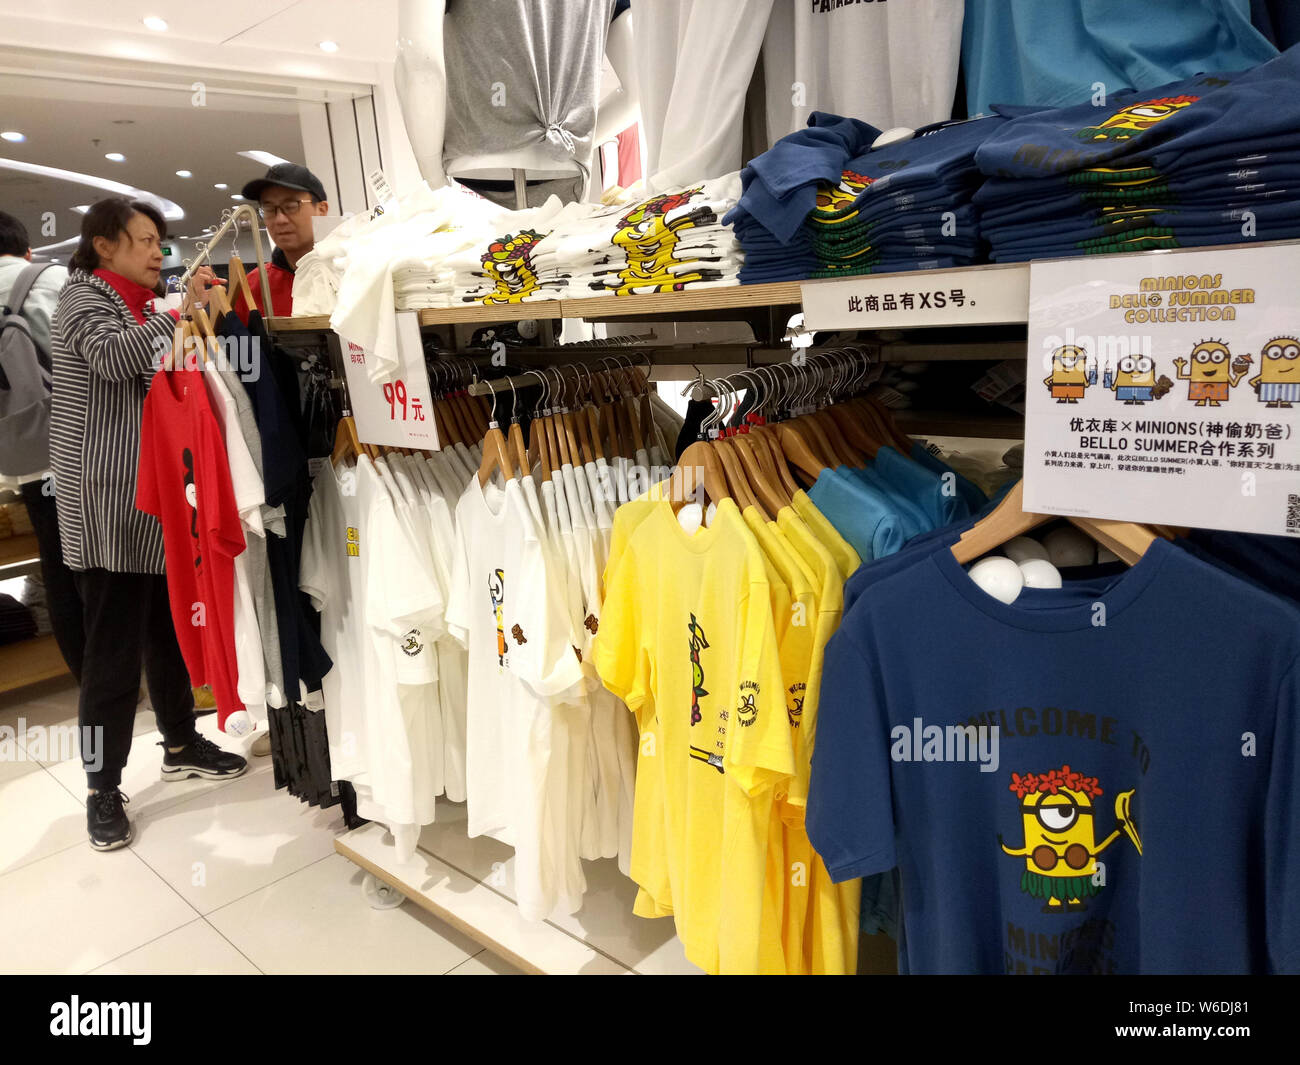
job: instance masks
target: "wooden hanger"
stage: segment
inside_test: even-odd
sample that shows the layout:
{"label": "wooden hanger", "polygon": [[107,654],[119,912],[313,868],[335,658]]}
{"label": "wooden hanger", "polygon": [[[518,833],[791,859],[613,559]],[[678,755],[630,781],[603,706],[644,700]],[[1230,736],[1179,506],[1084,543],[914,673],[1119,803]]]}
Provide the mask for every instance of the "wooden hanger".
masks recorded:
{"label": "wooden hanger", "polygon": [[702,486],[706,497],[715,503],[730,497],[722,465],[709,442],[699,441],[688,446],[683,452],[669,479],[667,496],[674,513],[678,513],[686,503],[695,501],[697,486]]}
{"label": "wooden hanger", "polygon": [[237,254],[232,253],[229,258],[228,265],[229,287],[230,293],[237,293],[243,298],[245,306],[249,312],[257,308],[242,260]]}
{"label": "wooden hanger", "polygon": [[497,396],[494,390],[492,402],[492,419],[483,440],[483,450],[477,476],[480,487],[485,486],[497,468],[501,468],[507,480],[514,479],[515,473],[510,457],[508,444],[495,419],[495,412]]}
{"label": "wooden hanger", "polygon": [[[1000,547],[1008,541],[1056,517],[1023,510],[1023,482],[1018,482],[991,513],[966,532],[951,550],[958,562],[968,563]],[[1157,535],[1148,528],[1140,524],[1068,515],[1067,519],[1131,566],[1143,556]]]}

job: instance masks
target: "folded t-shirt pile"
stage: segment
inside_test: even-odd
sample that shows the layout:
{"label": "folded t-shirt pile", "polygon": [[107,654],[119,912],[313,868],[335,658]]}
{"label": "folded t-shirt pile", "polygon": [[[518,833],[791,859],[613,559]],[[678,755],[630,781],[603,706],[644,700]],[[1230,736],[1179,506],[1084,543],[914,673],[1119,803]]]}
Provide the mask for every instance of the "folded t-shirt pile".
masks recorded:
{"label": "folded t-shirt pile", "polygon": [[992,260],[1008,262],[1040,258],[1288,239],[1300,236],[1300,47],[1244,72],[1201,75],[1155,88],[1112,95],[1104,108],[1088,104],[1018,115],[979,148],[975,160],[988,178],[974,196],[981,232],[990,243]]}
{"label": "folded t-shirt pile", "polygon": [[974,164],[977,147],[1008,123],[1000,116],[920,127],[911,138],[872,148],[881,131],[859,120],[814,111],[807,128],[788,135],[742,170],[743,193],[736,209],[724,220],[731,224],[746,253],[740,280],[749,283],[957,266],[981,261],[983,247],[971,198],[982,177]]}
{"label": "folded t-shirt pile", "polygon": [[602,205],[577,201],[564,205],[557,196],[551,196],[541,207],[501,212],[475,242],[444,261],[442,265],[454,274],[453,305],[472,303],[491,305],[563,298],[566,294],[568,279],[560,270],[557,256],[538,256],[556,233],[581,224],[602,209]]}
{"label": "folded t-shirt pile", "polygon": [[565,279],[567,298],[613,294],[648,294],[737,284],[743,258],[741,246],[721,219],[735,206],[741,190],[739,172],[673,189],[629,205],[600,206],[590,215],[568,219],[539,244],[531,259],[541,273]]}

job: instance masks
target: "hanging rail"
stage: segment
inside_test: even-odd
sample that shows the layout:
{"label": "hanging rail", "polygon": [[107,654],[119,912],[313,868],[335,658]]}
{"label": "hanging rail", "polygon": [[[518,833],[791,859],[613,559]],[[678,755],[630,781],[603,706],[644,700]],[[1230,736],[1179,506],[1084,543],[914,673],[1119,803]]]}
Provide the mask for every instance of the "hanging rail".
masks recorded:
{"label": "hanging rail", "polygon": [[228,219],[223,210],[223,221],[207,242],[199,245],[195,258],[190,262],[181,278],[179,288],[184,291],[193,273],[206,261],[210,260],[211,250],[229,229],[237,227],[239,219],[247,217],[252,231],[259,270],[259,280],[262,291],[264,315],[269,318],[273,311],[266,268],[266,262],[262,248],[259,219],[254,208],[248,204],[242,204],[231,210]]}

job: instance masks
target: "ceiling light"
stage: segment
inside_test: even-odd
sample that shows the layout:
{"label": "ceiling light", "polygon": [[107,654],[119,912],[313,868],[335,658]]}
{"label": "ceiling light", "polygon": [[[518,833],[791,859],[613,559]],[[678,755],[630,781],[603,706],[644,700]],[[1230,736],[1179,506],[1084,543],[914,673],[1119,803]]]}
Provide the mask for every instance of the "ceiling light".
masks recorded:
{"label": "ceiling light", "polygon": [[84,214],[89,210],[91,205],[87,204],[79,205],[72,208],[78,212]]}
{"label": "ceiling light", "polygon": [[25,135],[17,131],[4,131],[0,133],[0,137],[9,142],[16,143],[24,143],[26,139]]}
{"label": "ceiling light", "polygon": [[232,194],[230,198],[235,201],[243,201],[242,195]]}
{"label": "ceiling light", "polygon": [[176,176],[187,179],[193,176],[191,171],[185,170],[179,170],[175,172]]}
{"label": "ceiling light", "polygon": [[134,199],[144,199],[155,204],[169,222],[185,217],[183,209],[174,202],[128,184],[93,175],[8,158],[0,157],[0,170],[10,170],[87,186]]}
{"label": "ceiling light", "polygon": [[227,183],[215,183],[213,188],[220,190],[226,190],[228,187]]}
{"label": "ceiling light", "polygon": [[339,51],[339,45],[333,41],[327,40],[319,42],[319,48],[323,51],[331,53]]}
{"label": "ceiling light", "polygon": [[252,160],[268,167],[276,165],[291,162],[290,161],[266,151],[260,150],[239,151],[238,155]]}
{"label": "ceiling light", "polygon": [[111,152],[105,154],[105,158],[110,161],[119,162],[125,161],[125,156],[119,152]]}
{"label": "ceiling light", "polygon": [[166,21],[160,17],[154,16],[150,16],[143,19],[144,25],[150,30],[158,32],[163,32],[168,29],[168,25]]}

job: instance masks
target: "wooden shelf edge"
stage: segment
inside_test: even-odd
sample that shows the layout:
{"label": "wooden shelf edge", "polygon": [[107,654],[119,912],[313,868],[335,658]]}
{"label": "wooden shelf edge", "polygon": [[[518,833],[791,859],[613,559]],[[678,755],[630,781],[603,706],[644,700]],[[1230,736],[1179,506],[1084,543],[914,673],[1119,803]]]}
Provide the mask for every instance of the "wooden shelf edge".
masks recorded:
{"label": "wooden shelf edge", "polygon": [[1024,439],[1024,418],[1009,411],[1005,414],[983,414],[976,412],[952,412],[909,409],[892,411],[895,422],[905,434],[917,436],[951,436],[993,439]]}
{"label": "wooden shelf edge", "polygon": [[0,694],[71,674],[52,635],[44,635],[17,642],[0,645]]}
{"label": "wooden shelf edge", "polygon": [[0,567],[4,567],[39,560],[39,547],[37,537],[33,534],[20,534],[0,539]]}

